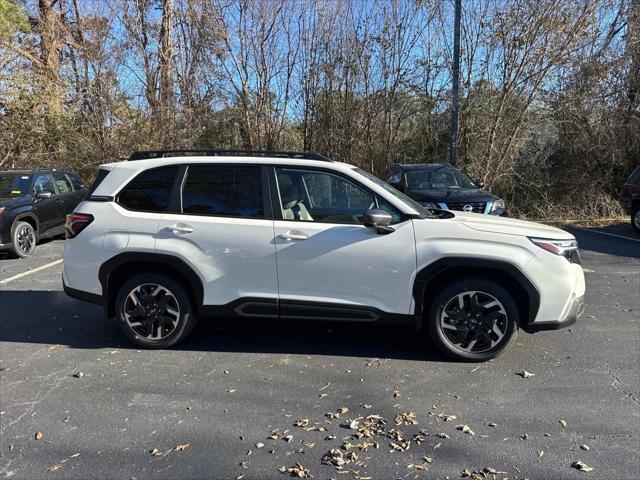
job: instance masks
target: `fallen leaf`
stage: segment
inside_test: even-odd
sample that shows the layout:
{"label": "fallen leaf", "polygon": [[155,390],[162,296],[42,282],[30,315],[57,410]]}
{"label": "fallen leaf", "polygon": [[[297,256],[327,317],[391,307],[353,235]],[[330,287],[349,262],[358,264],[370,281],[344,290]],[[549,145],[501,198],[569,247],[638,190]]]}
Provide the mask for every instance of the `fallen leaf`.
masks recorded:
{"label": "fallen leaf", "polygon": [[283,438],[286,442],[291,442],[292,438],[293,440],[293,435],[288,435]]}
{"label": "fallen leaf", "polygon": [[397,426],[402,424],[407,425],[414,425],[418,423],[416,419],[416,414],[413,412],[405,412],[396,416],[394,420]]}
{"label": "fallen leaf", "polygon": [[298,418],[295,423],[294,421],[294,426],[301,427],[307,427],[309,424],[309,419],[307,418]]}
{"label": "fallen leaf", "polygon": [[35,435],[35,440],[41,440],[43,437],[43,433],[41,432],[36,432]]}
{"label": "fallen leaf", "polygon": [[594,468],[590,467],[583,462],[579,460],[577,461],[572,463],[571,466],[572,467],[582,472],[583,472],[587,473],[592,471],[593,469]]}
{"label": "fallen leaf", "polygon": [[80,456],[80,453],[76,453],[72,455],[71,454],[70,458],[76,458]]}
{"label": "fallen leaf", "polygon": [[84,375],[84,373],[80,371],[79,372],[75,372],[71,375],[75,378],[82,378]]}
{"label": "fallen leaf", "polygon": [[438,436],[440,438],[447,439],[451,437],[445,433],[439,433]]}
{"label": "fallen leaf", "polygon": [[482,471],[487,474],[496,475],[504,475],[508,473],[505,471],[500,471],[492,467],[485,467]]}
{"label": "fallen leaf", "polygon": [[469,426],[465,424],[466,425],[458,425],[457,424],[456,429],[470,435],[475,435],[475,433]]}
{"label": "fallen leaf", "polygon": [[228,376],[229,372],[228,370],[224,370],[223,372],[226,376],[227,374]]}
{"label": "fallen leaf", "polygon": [[560,420],[559,422],[562,428],[566,428],[567,424],[568,423],[564,420]]}
{"label": "fallen leaf", "polygon": [[241,468],[248,469],[249,467],[249,463],[247,462],[243,462],[239,463],[239,465]]}
{"label": "fallen leaf", "polygon": [[257,442],[255,445],[255,447],[259,449],[264,447],[264,443],[260,442]]}
{"label": "fallen leaf", "polygon": [[536,375],[536,374],[528,372],[529,371],[524,370],[521,372],[515,373],[518,375],[526,379],[532,377]]}
{"label": "fallen leaf", "polygon": [[287,471],[287,467],[286,466],[282,466],[277,469],[282,473],[285,473]]}
{"label": "fallen leaf", "polygon": [[399,391],[394,391],[393,393],[393,397],[395,398],[399,398],[401,395]]}
{"label": "fallen leaf", "polygon": [[587,445],[585,444],[581,444],[583,445],[580,445],[580,447],[582,450],[589,451],[590,449],[591,448]]}
{"label": "fallen leaf", "polygon": [[176,451],[182,451],[189,447],[190,444],[188,443],[184,443],[186,444],[179,444],[173,449]]}
{"label": "fallen leaf", "polygon": [[538,458],[542,458],[544,456],[544,452],[543,450],[539,450],[537,453]]}
{"label": "fallen leaf", "polygon": [[301,464],[297,463],[296,464],[288,469],[288,470],[291,474],[291,476],[299,478],[309,478],[310,474],[309,470],[304,467]]}
{"label": "fallen leaf", "polygon": [[55,472],[61,469],[63,465],[57,464],[48,468],[48,471],[51,472]]}
{"label": "fallen leaf", "polygon": [[161,455],[160,454],[160,453],[158,449],[157,448],[154,448],[148,452],[153,456]]}
{"label": "fallen leaf", "polygon": [[357,420],[352,420],[349,424],[349,428],[353,430],[357,430],[359,426],[359,424]]}
{"label": "fallen leaf", "polygon": [[230,389],[229,388],[228,393],[232,393],[236,392],[236,389]]}
{"label": "fallen leaf", "polygon": [[497,427],[497,423],[494,422],[490,422],[486,425],[489,427]]}
{"label": "fallen leaf", "polygon": [[244,474],[242,474],[236,477],[235,476],[235,480],[242,480],[244,478]]}

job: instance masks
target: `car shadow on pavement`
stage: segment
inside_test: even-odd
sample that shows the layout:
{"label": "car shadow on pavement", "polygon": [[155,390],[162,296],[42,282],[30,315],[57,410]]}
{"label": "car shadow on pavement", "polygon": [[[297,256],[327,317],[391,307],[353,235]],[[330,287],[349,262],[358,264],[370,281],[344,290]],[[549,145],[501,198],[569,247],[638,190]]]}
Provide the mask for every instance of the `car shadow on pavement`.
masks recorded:
{"label": "car shadow on pavement", "polygon": [[[640,240],[640,235],[635,234],[630,225],[612,225],[608,227],[596,228],[564,228],[569,232],[575,236],[578,241],[580,251],[581,250],[591,251],[608,255],[631,258],[640,258],[640,243],[633,240]],[[600,232],[611,234],[609,235],[604,235]]]}
{"label": "car shadow on pavement", "polygon": [[[431,349],[423,335],[418,335],[410,324],[401,326],[345,323],[285,323],[271,320],[265,321],[202,319],[197,328],[188,339],[172,350],[328,355],[437,361],[450,361]],[[98,349],[102,348],[137,349],[126,341],[115,323],[104,318],[101,307],[69,298],[63,292],[43,291],[20,291],[2,290],[0,294],[0,342],[10,342],[53,345],[58,344],[78,349]]]}

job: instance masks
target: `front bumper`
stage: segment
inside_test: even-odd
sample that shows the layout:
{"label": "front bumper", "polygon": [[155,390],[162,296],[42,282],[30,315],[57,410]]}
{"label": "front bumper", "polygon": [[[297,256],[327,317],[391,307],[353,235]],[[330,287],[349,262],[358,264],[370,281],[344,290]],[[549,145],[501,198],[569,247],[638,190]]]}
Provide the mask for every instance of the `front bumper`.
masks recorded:
{"label": "front bumper", "polygon": [[523,329],[529,333],[534,333],[540,331],[561,329],[569,326],[577,322],[583,315],[585,306],[584,301],[584,296],[574,298],[569,307],[565,316],[561,319],[554,321],[533,322],[529,324]]}

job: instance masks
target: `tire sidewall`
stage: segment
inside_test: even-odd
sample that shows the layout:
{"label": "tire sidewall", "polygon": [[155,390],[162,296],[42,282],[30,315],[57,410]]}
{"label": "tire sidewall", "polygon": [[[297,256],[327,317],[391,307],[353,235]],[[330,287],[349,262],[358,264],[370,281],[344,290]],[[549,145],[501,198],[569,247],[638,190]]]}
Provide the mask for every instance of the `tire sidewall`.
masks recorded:
{"label": "tire sidewall", "polygon": [[[478,362],[488,360],[497,357],[511,345],[517,336],[519,321],[519,312],[515,301],[510,293],[500,285],[492,281],[479,278],[470,278],[456,281],[435,293],[425,318],[427,335],[439,350],[451,358],[462,361]],[[455,296],[466,291],[480,291],[490,294],[501,302],[507,314],[507,328],[502,342],[489,351],[478,353],[465,352],[454,347],[445,336],[439,325],[442,312],[447,303]]]}
{"label": "tire sidewall", "polygon": [[[130,342],[145,348],[159,349],[172,347],[189,335],[197,323],[197,319],[192,302],[185,290],[175,281],[166,275],[158,273],[150,273],[136,275],[127,280],[118,291],[115,301],[115,318],[120,328]],[[146,283],[155,283],[164,286],[175,296],[180,308],[180,316],[178,326],[169,336],[160,340],[149,340],[139,336],[129,327],[124,314],[124,304],[129,293],[137,286]]]}
{"label": "tire sidewall", "polygon": [[636,223],[637,218],[640,214],[640,209],[639,207],[635,207],[632,211],[631,216],[631,224],[632,228],[636,233],[640,234],[640,229],[637,225],[637,221]]}
{"label": "tire sidewall", "polygon": [[[35,229],[30,223],[18,220],[13,224],[11,232],[12,246],[11,250],[14,255],[20,258],[28,258],[32,256],[35,251],[37,243],[37,234]],[[25,255],[23,252],[21,252],[17,245],[17,234],[19,230],[23,226],[28,226],[32,231],[34,239],[34,244],[32,249],[30,253]]]}

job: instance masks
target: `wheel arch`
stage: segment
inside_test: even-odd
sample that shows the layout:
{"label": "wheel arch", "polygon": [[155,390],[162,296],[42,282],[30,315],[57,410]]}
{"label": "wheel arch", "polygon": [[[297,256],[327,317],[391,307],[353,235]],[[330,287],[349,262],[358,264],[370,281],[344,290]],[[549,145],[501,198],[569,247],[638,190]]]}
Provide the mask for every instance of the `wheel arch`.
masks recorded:
{"label": "wheel arch", "polygon": [[26,212],[21,212],[16,214],[14,218],[13,224],[19,221],[24,221],[30,224],[35,230],[37,236],[39,232],[39,221],[36,215],[29,211]]}
{"label": "wheel arch", "polygon": [[446,282],[465,276],[476,274],[496,280],[503,287],[513,295],[518,306],[520,317],[520,327],[526,331],[529,324],[534,321],[540,306],[540,294],[538,290],[528,277],[515,265],[507,262],[477,258],[458,257],[445,257],[426,266],[417,273],[413,289],[413,296],[415,304],[415,314],[418,324],[418,328],[422,328],[423,317],[430,305],[429,292]]}
{"label": "wheel arch", "polygon": [[184,261],[174,256],[147,252],[127,252],[116,255],[104,263],[99,270],[99,280],[101,285],[105,312],[109,319],[115,315],[114,306],[118,288],[128,278],[139,273],[159,273],[168,274],[184,283],[185,289],[197,310],[202,307],[204,291],[202,281],[193,268]]}

